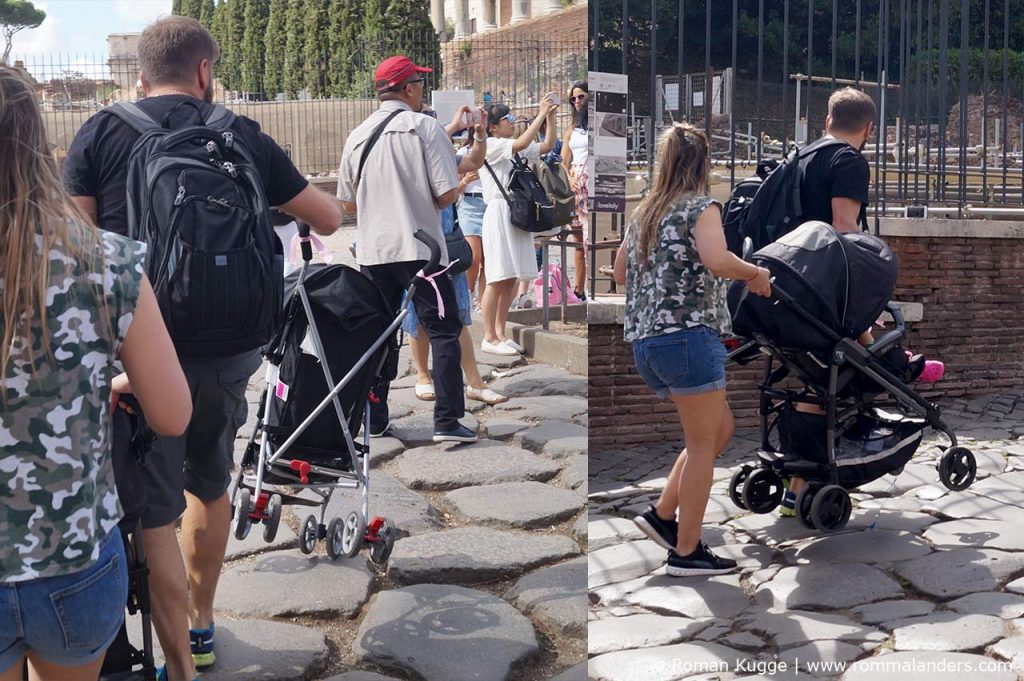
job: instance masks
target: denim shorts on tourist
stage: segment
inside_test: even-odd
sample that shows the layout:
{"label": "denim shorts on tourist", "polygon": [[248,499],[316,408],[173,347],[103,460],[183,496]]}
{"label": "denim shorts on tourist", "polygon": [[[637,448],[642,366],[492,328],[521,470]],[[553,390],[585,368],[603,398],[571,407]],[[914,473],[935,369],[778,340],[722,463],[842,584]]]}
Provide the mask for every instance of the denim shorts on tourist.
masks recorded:
{"label": "denim shorts on tourist", "polygon": [[70,574],[21,582],[0,583],[0,674],[31,651],[48,662],[64,666],[78,666],[92,662],[107,649],[120,629],[124,616],[128,590],[128,579],[124,546],[120,531],[115,529],[101,542],[99,559],[90,568]]}
{"label": "denim shorts on tourist", "polygon": [[671,394],[684,396],[724,389],[726,384],[725,369],[726,350],[718,333],[705,325],[691,329],[643,338],[633,343],[634,360],[640,375],[648,386],[663,400]]}
{"label": "denim shorts on tourist", "polygon": [[486,205],[481,195],[472,195],[468,194],[463,196],[462,200],[458,203],[458,213],[460,228],[465,236],[471,236],[482,237],[482,223]]}

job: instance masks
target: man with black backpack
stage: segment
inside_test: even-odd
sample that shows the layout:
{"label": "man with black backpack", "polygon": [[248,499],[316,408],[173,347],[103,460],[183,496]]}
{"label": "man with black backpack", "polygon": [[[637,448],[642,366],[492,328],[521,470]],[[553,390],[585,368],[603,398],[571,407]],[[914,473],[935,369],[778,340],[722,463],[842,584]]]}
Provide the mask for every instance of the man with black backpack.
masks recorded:
{"label": "man with black backpack", "polygon": [[[455,155],[446,129],[436,119],[420,114],[430,68],[418,66],[406,56],[398,55],[382,60],[375,72],[374,81],[381,107],[347,136],[339,168],[337,195],[346,211],[357,213],[358,236],[355,255],[357,263],[374,280],[396,312],[403,303],[403,294],[408,284],[418,272],[430,277],[431,285],[417,286],[412,303],[429,338],[434,365],[435,408],[433,441],[475,442],[478,434],[458,422],[465,414],[459,338],[462,330],[454,288],[448,276],[421,271],[429,258],[429,248],[413,236],[420,229],[441,248],[441,267],[449,265],[439,211],[458,200],[459,184]],[[371,436],[381,436],[389,430],[386,406],[388,387],[386,383],[374,388],[380,406],[371,411]],[[474,144],[485,144],[487,139],[476,133]]]}
{"label": "man with black backpack", "polygon": [[[213,601],[227,543],[231,510],[227,492],[237,430],[245,422],[247,381],[260,365],[259,349],[276,327],[281,303],[283,254],[273,232],[268,208],[274,204],[326,236],[341,226],[341,208],[333,198],[311,186],[292,164],[283,150],[252,121],[212,104],[213,68],[219,50],[210,33],[192,18],[173,16],[155,22],[142,33],[138,50],[145,99],[133,105],[114,105],[87,120],[72,143],[64,168],[65,181],[76,201],[101,227],[148,243],[146,267],[193,394],[194,412],[187,432],[179,438],[159,438],[146,458],[145,476],[147,503],[143,521],[153,603],[153,620],[167,663],[157,678],[181,681],[195,678],[195,668],[213,664]],[[181,517],[181,548],[174,528]]]}

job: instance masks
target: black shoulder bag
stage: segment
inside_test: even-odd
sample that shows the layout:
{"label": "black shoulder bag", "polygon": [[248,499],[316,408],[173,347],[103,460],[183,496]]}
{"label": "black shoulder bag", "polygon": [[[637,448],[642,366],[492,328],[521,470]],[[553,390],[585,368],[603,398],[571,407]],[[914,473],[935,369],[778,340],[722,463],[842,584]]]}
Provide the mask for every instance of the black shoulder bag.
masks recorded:
{"label": "black shoulder bag", "polygon": [[553,203],[537,177],[526,162],[516,153],[511,160],[512,168],[508,189],[503,186],[490,164],[485,162],[487,168],[509,205],[512,225],[525,231],[535,233],[547,232],[555,226]]}

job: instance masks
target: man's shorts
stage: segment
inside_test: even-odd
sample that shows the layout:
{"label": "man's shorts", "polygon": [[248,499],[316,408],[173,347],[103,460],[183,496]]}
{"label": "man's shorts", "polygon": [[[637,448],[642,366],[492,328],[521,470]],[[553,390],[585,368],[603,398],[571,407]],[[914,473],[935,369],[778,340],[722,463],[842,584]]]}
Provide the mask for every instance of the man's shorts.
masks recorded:
{"label": "man's shorts", "polygon": [[717,332],[705,326],[644,338],[634,342],[633,347],[635,364],[642,379],[662,400],[673,395],[685,396],[725,389],[726,384],[725,363],[727,352]]}
{"label": "man's shorts", "polygon": [[214,501],[227,490],[234,461],[235,438],[247,415],[246,389],[249,380],[261,364],[259,350],[254,351],[227,357],[179,357],[194,402],[192,416],[185,434],[177,437],[158,437],[147,457],[144,471],[147,505],[142,517],[143,527],[149,529],[162,527],[173,522],[183,514],[186,505],[183,489],[204,501]]}

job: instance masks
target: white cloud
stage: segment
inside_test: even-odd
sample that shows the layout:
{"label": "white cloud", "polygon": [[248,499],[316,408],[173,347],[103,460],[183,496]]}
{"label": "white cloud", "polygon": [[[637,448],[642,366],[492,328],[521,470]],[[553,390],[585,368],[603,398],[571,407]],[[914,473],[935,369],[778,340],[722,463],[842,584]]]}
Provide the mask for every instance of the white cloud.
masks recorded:
{"label": "white cloud", "polygon": [[172,8],[172,0],[114,0],[113,11],[118,16],[133,22],[138,22],[138,31],[142,30],[147,24],[163,16],[170,15]]}

